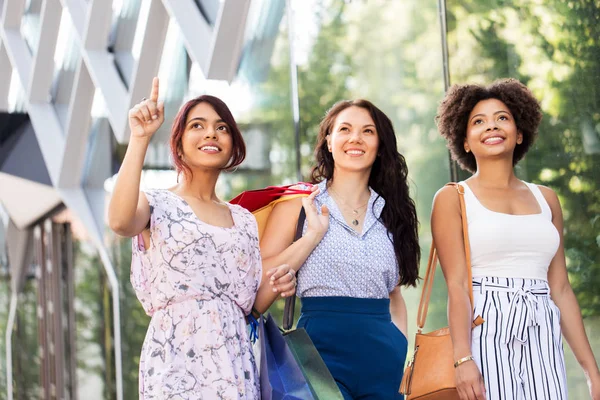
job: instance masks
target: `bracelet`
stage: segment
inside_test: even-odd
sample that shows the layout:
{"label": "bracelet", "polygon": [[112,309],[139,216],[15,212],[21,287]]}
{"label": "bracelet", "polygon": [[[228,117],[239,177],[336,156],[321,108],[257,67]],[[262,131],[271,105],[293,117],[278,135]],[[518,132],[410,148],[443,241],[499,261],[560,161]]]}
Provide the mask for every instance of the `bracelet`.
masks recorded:
{"label": "bracelet", "polygon": [[473,356],[471,355],[464,357],[458,360],[454,363],[454,368],[458,367],[459,366],[465,362],[474,360]]}

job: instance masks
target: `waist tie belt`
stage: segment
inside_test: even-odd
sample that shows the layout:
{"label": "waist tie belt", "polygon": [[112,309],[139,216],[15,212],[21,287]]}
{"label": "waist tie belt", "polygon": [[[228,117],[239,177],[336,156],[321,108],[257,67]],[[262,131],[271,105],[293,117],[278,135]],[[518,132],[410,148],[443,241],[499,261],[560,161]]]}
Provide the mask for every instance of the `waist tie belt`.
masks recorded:
{"label": "waist tie belt", "polygon": [[528,339],[528,327],[539,326],[539,321],[543,319],[543,305],[539,304],[539,299],[550,296],[550,290],[546,283],[538,284],[522,288],[515,288],[509,287],[499,284],[482,281],[473,281],[473,287],[475,291],[477,287],[480,293],[489,292],[505,292],[513,294],[509,307],[506,328],[502,330],[500,338],[503,343],[508,344],[514,339],[523,344],[527,343]]}

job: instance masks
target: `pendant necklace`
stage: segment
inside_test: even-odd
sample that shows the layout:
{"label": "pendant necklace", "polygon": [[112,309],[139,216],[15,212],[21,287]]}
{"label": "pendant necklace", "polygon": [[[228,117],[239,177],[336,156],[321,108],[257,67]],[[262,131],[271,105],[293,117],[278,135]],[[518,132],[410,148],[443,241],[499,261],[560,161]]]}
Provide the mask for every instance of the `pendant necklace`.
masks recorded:
{"label": "pendant necklace", "polygon": [[354,226],[358,226],[359,224],[358,217],[359,219],[358,210],[353,210],[353,213],[355,217],[352,221],[352,223]]}
{"label": "pendant necklace", "polygon": [[362,212],[358,212],[363,208],[368,205],[369,200],[364,204],[354,209],[355,208],[348,207],[348,206],[339,196],[333,189],[329,188],[328,190],[331,191],[340,202],[347,210],[351,210],[354,218],[353,218],[351,222],[354,227],[358,226],[359,222],[358,217],[359,219],[362,214]]}

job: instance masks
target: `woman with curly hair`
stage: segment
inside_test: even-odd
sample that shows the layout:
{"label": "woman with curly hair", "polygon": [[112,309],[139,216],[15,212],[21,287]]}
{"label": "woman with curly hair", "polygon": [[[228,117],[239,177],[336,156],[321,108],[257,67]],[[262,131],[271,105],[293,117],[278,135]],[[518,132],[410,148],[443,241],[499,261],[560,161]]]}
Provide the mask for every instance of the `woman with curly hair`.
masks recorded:
{"label": "woman with curly hair", "polygon": [[[415,205],[409,194],[406,162],[397,149],[396,138],[391,121],[382,111],[366,100],[340,101],[329,110],[321,123],[315,152],[317,165],[313,170],[312,178],[317,187],[314,197],[287,201],[274,207],[260,244],[265,268],[285,262],[298,272],[298,293],[302,303],[302,311],[298,326],[305,328],[335,379],[345,399],[401,399],[398,389],[401,382],[407,347],[406,333],[407,323],[406,307],[400,290],[401,286],[414,285],[417,279],[420,252],[419,248]],[[292,244],[302,202],[304,207],[321,213],[307,216],[308,224],[301,239]],[[310,228],[321,225],[321,234]]]}
{"label": "woman with curly hair", "polygon": [[[448,313],[455,360],[456,382],[461,399],[554,400],[567,399],[567,384],[562,339],[563,334],[585,372],[593,400],[600,400],[600,374],[585,332],[578,303],[568,280],[563,243],[563,217],[558,197],[551,189],[522,181],[516,177],[513,168],[534,142],[542,116],[540,105],[528,88],[514,79],[505,79],[486,87],[475,85],[456,85],[451,88],[439,107],[437,120],[440,133],[446,139],[453,158],[464,169],[474,174],[460,184],[464,190],[472,266],[474,304],[470,305],[459,201],[454,188],[445,186],[435,196],[431,221],[433,235],[448,288]],[[486,322],[471,330],[472,315],[481,315]]]}

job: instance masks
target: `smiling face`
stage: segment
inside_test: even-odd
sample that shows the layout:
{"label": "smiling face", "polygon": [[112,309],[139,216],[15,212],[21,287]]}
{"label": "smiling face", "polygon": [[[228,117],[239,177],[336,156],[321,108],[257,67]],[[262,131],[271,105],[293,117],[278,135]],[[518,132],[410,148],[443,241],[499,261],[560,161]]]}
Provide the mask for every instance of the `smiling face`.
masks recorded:
{"label": "smiling face", "polygon": [[327,138],[328,149],[332,154],[335,164],[335,168],[354,171],[369,170],[372,166],[376,159],[379,146],[379,139],[376,126],[368,110],[361,107],[351,106],[340,112],[336,118],[331,130]]}
{"label": "smiling face", "polygon": [[522,143],[523,139],[522,133],[518,131],[514,118],[508,107],[502,101],[495,99],[489,99],[478,102],[470,113],[468,121],[465,142],[464,140],[465,151],[472,152],[478,163],[485,158],[492,158],[505,157],[510,158],[511,162],[516,145]]}
{"label": "smiling face", "polygon": [[228,124],[224,121],[210,104],[206,102],[201,102],[192,108],[187,116],[185,128],[181,141],[181,158],[189,167],[194,168],[223,169],[232,157],[233,140]]}

